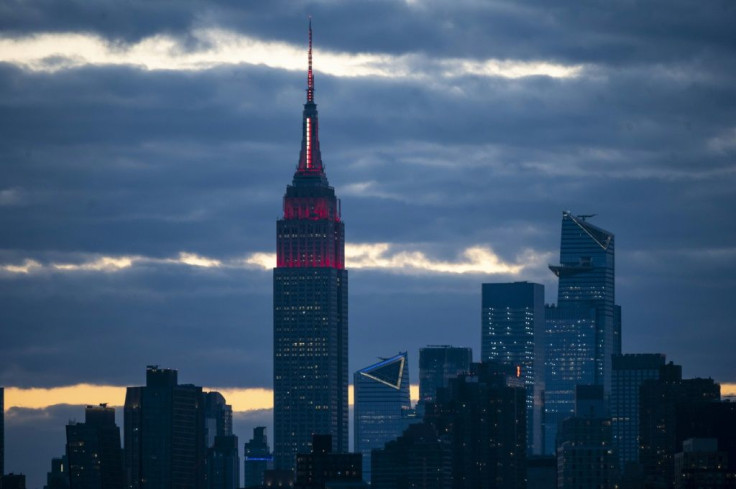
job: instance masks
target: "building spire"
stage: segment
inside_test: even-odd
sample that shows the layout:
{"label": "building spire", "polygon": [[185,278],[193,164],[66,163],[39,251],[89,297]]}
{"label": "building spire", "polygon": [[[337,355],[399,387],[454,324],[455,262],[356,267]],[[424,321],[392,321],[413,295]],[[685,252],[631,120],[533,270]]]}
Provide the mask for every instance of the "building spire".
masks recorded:
{"label": "building spire", "polygon": [[308,75],[307,102],[314,102],[314,80],[312,66],[312,36],[311,15],[309,18],[309,25],[308,36],[309,40],[308,55]]}

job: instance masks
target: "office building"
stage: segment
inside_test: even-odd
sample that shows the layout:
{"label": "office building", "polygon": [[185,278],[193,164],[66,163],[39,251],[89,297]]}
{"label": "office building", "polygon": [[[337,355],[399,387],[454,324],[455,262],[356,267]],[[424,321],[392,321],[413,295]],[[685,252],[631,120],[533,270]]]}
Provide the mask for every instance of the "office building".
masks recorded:
{"label": "office building", "polygon": [[718,450],[718,441],[713,438],[690,438],[683,442],[682,451],[675,454],[674,463],[675,467],[674,482],[674,489],[723,489],[736,487],[736,482],[733,478],[734,474],[729,474],[728,465],[728,453]]}
{"label": "office building", "polygon": [[[682,367],[671,363],[661,366],[658,379],[645,380],[640,387],[639,440],[640,445],[639,462],[642,466],[644,481],[647,488],[671,488],[674,483],[674,455],[682,450],[682,443],[684,439],[696,437],[707,437],[717,427],[696,424],[690,429],[685,419],[697,420],[701,418],[707,407],[720,405],[720,386],[711,379],[682,379]],[[686,412],[694,413],[687,417]]]}
{"label": "office building", "polygon": [[124,448],[126,473],[130,489],[160,488],[165,489],[200,489],[205,487],[206,469],[206,456],[204,412],[204,398],[201,387],[187,384],[178,384],[178,374],[176,370],[162,369],[157,366],[148,366],[146,372],[146,385],[141,387],[127,387],[124,411]]}
{"label": "office building", "polygon": [[530,453],[542,454],[542,397],[544,389],[544,285],[524,282],[514,283],[482,283],[481,360],[498,362],[512,366],[517,369],[526,389],[527,421],[527,448]]}
{"label": "office building", "polygon": [[472,361],[472,349],[465,347],[455,347],[447,345],[431,345],[420,349],[419,356],[419,398],[421,404],[435,402],[437,389],[448,386],[449,380],[469,371]]}
{"label": "office building", "polygon": [[269,449],[266,433],[266,427],[256,427],[253,431],[253,438],[244,444],[244,488],[261,487],[264,483],[264,475],[267,470],[272,469],[273,461],[273,457]]}
{"label": "office building", "polygon": [[237,436],[231,434],[229,435],[216,435],[213,445],[207,449],[207,468],[206,485],[207,489],[238,489],[240,486],[240,463],[238,453],[238,440]]}
{"label": "office building", "polygon": [[314,80],[312,70],[312,32],[310,23],[309,36],[309,61],[307,81],[307,100],[303,110],[302,144],[299,162],[291,184],[287,188],[283,203],[283,218],[277,221],[277,266],[274,270],[274,454],[276,469],[294,470],[296,453],[310,453],[313,433],[331,434],[335,452],[348,452],[348,275],[344,265],[344,224],[341,219],[339,202],[326,177],[320,151],[318,115],[314,97]]}
{"label": "office building", "polygon": [[363,455],[363,479],[369,483],[371,479],[370,463],[371,450],[384,447],[385,443],[398,437],[408,425],[411,418],[407,415],[411,412],[409,372],[407,353],[403,352],[360,370],[354,373],[354,451]]}
{"label": "office building", "polygon": [[451,462],[452,488],[467,489],[481,487],[494,487],[498,489],[522,489],[526,487],[526,390],[514,367],[490,362],[472,364],[469,372],[450,380],[448,386],[438,390],[436,402],[429,406],[424,420],[434,424],[438,432],[446,435],[449,442]]}
{"label": "office building", "polygon": [[451,487],[452,480],[451,457],[449,440],[445,437],[441,437],[433,423],[421,423],[410,425],[400,437],[385,444],[383,448],[373,450],[371,461],[371,488],[376,489],[408,489],[413,488],[436,489],[445,489]]}
{"label": "office building", "polygon": [[558,489],[615,488],[619,475],[617,456],[612,449],[612,435],[611,420],[607,415],[603,385],[578,385],[576,389],[576,414],[564,420],[561,425],[559,445],[557,449],[557,459]]}
{"label": "office building", "polygon": [[619,468],[626,473],[628,465],[638,463],[639,457],[639,393],[642,383],[646,380],[658,379],[660,370],[665,364],[665,354],[622,354],[613,356],[612,369],[612,385],[610,399],[610,409],[613,437],[613,446],[619,458]]}
{"label": "office building", "polygon": [[26,476],[23,474],[18,474],[11,473],[0,476],[0,489],[26,489]]}
{"label": "office building", "polygon": [[294,487],[298,489],[324,489],[329,484],[362,483],[362,466],[361,455],[357,453],[334,453],[332,449],[333,443],[330,435],[324,435],[314,434],[311,453],[297,455],[296,468],[296,476]]}
{"label": "office building", "polygon": [[579,384],[603,384],[606,396],[610,394],[612,373],[612,354],[620,354],[621,336],[621,310],[615,303],[615,242],[613,233],[602,229],[588,222],[590,215],[576,216],[566,211],[562,215],[560,258],[560,265],[550,265],[550,270],[559,278],[557,305],[545,307],[545,339],[544,444],[544,453],[555,453],[559,423],[574,412],[575,386]]}
{"label": "office building", "polygon": [[43,489],[68,489],[70,487],[67,458],[65,454],[61,457],[51,459],[51,470],[47,474],[47,482]]}
{"label": "office building", "polygon": [[126,486],[123,469],[123,453],[121,447],[120,431],[115,422],[115,409],[102,404],[98,406],[87,406],[85,410],[85,423],[71,423],[66,426],[66,456],[68,463],[69,480],[71,489],[122,489]]}

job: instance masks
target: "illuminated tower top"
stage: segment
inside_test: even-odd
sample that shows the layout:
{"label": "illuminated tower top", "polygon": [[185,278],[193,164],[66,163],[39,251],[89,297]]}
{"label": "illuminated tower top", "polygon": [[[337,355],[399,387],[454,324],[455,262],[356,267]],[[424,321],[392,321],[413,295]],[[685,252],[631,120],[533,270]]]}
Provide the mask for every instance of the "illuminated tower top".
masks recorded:
{"label": "illuminated tower top", "polygon": [[312,33],[311,20],[310,18],[309,28],[308,66],[307,81],[307,99],[304,106],[303,119],[303,131],[302,144],[296,178],[298,175],[316,177],[322,183],[327,184],[321,157],[318,133],[318,115],[316,105],[314,101],[314,80],[312,64]]}

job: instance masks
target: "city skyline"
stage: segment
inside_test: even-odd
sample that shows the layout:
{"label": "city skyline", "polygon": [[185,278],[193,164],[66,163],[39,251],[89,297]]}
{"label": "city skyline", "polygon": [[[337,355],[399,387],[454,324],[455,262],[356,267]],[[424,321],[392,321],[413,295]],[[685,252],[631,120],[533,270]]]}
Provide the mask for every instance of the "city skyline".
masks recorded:
{"label": "city skyline", "polygon": [[[390,348],[417,358],[418,348],[434,343],[479,348],[480,283],[526,281],[544,284],[549,303],[558,291],[547,265],[557,263],[560,212],[598,213],[590,222],[617,234],[617,303],[623,305],[623,352],[660,352],[684,367],[685,377],[709,376],[727,385],[736,384],[732,320],[736,247],[728,209],[733,208],[735,138],[733,47],[728,35],[735,9],[708,5],[692,15],[686,3],[639,11],[631,5],[588,6],[578,10],[496,2],[447,6],[432,2],[382,2],[376,5],[284,7],[277,4],[240,10],[224,5],[184,5],[171,11],[165,3],[125,5],[78,5],[67,13],[30,3],[7,8],[0,37],[0,120],[6,129],[1,147],[0,219],[5,230],[0,243],[1,352],[0,385],[5,386],[6,435],[15,441],[20,426],[39,419],[67,422],[70,408],[11,409],[19,388],[55,388],[90,384],[118,388],[139,383],[140,369],[151,362],[178,369],[187,381],[220,389],[270,389],[270,275],[274,265],[273,222],[298,143],[299,122],[294,110],[303,101],[304,27],[308,13],[315,19],[323,149],[332,184],[339,190],[347,223],[346,266],[351,269],[350,373]],[[6,471],[20,470],[10,451],[24,448],[6,443]],[[109,401],[85,396],[78,405]]]}

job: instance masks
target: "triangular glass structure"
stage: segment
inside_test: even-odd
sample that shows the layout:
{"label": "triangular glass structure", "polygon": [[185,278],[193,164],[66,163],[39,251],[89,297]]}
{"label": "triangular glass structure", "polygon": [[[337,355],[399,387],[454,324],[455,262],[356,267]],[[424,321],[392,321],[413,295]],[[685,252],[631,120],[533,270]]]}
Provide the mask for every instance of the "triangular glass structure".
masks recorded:
{"label": "triangular glass structure", "polygon": [[400,389],[406,358],[406,354],[402,353],[391,358],[383,360],[378,363],[365,368],[359,371],[360,374],[367,377],[375,380],[396,389]]}

